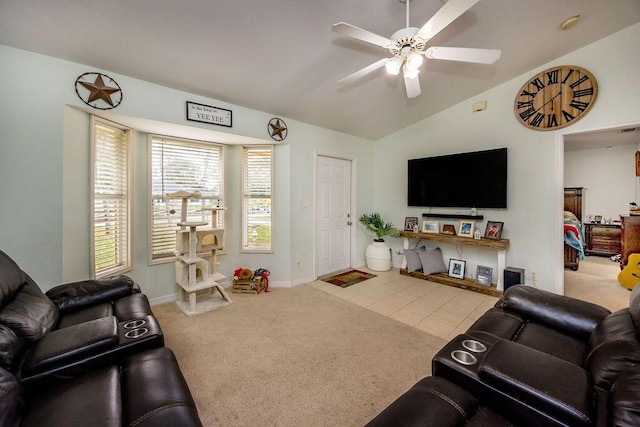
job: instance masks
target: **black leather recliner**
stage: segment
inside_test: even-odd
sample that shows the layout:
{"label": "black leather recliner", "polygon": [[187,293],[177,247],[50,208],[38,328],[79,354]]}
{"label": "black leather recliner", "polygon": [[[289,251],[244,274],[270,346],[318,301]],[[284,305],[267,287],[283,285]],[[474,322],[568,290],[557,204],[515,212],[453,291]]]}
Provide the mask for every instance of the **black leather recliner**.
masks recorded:
{"label": "black leather recliner", "polygon": [[53,427],[60,426],[89,427],[121,427],[125,426],[148,427],[195,427],[202,426],[192,397],[172,352],[166,348],[158,348],[133,355],[125,359],[119,364],[107,365],[66,381],[61,381],[54,386],[40,387],[26,392],[17,378],[4,369],[0,369],[0,425],[4,427]]}
{"label": "black leather recliner", "polygon": [[16,375],[25,387],[44,381],[54,382],[83,374],[98,366],[115,362],[137,352],[164,346],[164,340],[161,329],[153,315],[147,298],[130,278],[123,276],[102,280],[90,280],[57,286],[44,294],[37,285],[8,255],[0,250],[0,367]]}
{"label": "black leather recliner", "polygon": [[[440,412],[437,405],[445,401],[447,409],[455,411],[468,423],[479,414],[492,413],[493,419],[483,425],[537,425],[640,426],[640,287],[636,287],[630,296],[630,307],[613,313],[599,306],[519,284],[507,290],[501,300],[470,327],[466,333],[455,338],[435,355],[432,362],[432,373],[440,383],[453,383],[474,399],[442,387],[439,393],[429,392],[419,386],[410,393],[414,398],[403,396],[372,421],[373,425],[420,425],[407,420],[407,413],[422,423],[435,422]],[[420,408],[415,408],[415,394],[423,396]],[[433,425],[465,425],[453,420]]]}

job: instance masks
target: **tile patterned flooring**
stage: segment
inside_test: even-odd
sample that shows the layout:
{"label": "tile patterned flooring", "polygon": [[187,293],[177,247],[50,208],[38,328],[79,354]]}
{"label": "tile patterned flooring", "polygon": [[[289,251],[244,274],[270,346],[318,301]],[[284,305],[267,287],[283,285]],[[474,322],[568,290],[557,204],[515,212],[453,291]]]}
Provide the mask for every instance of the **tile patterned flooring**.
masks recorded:
{"label": "tile patterned flooring", "polygon": [[346,288],[342,288],[319,280],[309,283],[308,285],[419,329],[431,334],[448,340],[466,331],[470,325],[497,302],[498,298],[439,284],[408,276],[400,275],[396,268],[386,272],[371,271],[365,268],[358,269],[378,275],[377,276]]}
{"label": "tile patterned flooring", "polygon": [[[358,270],[374,273],[378,276],[346,288],[342,288],[319,280],[307,284],[330,294],[384,315],[441,338],[449,340],[466,331],[482,314],[495,305],[498,298],[448,286],[408,276],[400,275],[397,268],[384,272],[371,271],[364,267]],[[607,258],[595,257],[586,257],[576,273],[565,269],[565,295],[602,305],[612,311],[628,306],[629,291],[618,284],[617,279],[619,268],[617,264],[609,262]]]}

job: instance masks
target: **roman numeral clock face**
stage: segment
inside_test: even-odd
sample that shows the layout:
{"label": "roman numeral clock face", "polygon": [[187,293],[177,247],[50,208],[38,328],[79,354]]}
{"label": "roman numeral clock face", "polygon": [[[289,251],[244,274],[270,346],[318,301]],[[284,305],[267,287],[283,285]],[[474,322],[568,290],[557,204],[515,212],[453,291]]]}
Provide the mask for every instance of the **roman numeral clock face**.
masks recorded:
{"label": "roman numeral clock face", "polygon": [[559,66],[543,71],[536,75],[521,88],[516,97],[514,107],[516,117],[520,123],[529,128],[536,130],[556,130],[570,125],[576,122],[586,114],[594,104],[598,90],[596,78],[588,71],[582,68],[574,66]]}

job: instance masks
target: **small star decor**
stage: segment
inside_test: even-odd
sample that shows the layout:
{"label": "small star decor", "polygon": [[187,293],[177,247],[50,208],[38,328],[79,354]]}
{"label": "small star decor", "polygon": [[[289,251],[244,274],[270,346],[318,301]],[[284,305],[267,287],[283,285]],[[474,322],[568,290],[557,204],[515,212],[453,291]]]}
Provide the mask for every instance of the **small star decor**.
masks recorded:
{"label": "small star decor", "polygon": [[279,141],[283,141],[287,136],[288,131],[286,123],[282,120],[278,118],[272,118],[268,124],[268,131],[272,139]]}
{"label": "small star decor", "polygon": [[117,107],[122,101],[123,94],[121,89],[117,82],[105,74],[94,72],[87,72],[78,77],[75,83],[75,90],[80,99],[86,104],[97,109],[107,110]]}

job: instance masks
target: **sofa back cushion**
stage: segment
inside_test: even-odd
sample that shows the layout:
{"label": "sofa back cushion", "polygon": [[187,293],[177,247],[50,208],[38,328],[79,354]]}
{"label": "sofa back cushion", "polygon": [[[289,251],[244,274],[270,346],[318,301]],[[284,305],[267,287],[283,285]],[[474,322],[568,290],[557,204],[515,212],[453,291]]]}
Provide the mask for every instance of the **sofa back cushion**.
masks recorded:
{"label": "sofa back cushion", "polygon": [[21,347],[20,341],[14,332],[8,327],[0,324],[0,368],[13,372],[16,367]]}
{"label": "sofa back cushion", "polygon": [[14,295],[25,282],[25,274],[20,268],[7,254],[0,250],[0,308],[2,307],[12,300]]}
{"label": "sofa back cushion", "polygon": [[640,286],[634,286],[634,287],[630,295],[630,300],[629,309],[631,317],[639,339],[640,339]]}
{"label": "sofa back cushion", "polygon": [[591,374],[596,385],[605,390],[610,390],[620,375],[631,367],[640,366],[640,343],[637,338],[636,331],[629,309],[622,309],[606,317],[594,330],[590,338],[588,350],[585,359],[584,366]]}
{"label": "sofa back cushion", "polygon": [[7,427],[20,427],[24,410],[25,403],[23,399],[21,387],[15,376],[1,368],[0,371],[0,426]]}
{"label": "sofa back cushion", "polygon": [[32,344],[52,329],[56,324],[58,317],[58,309],[27,275],[26,277],[27,281],[16,294],[13,299],[0,310],[0,324],[7,326],[16,334],[22,345],[27,345]]}
{"label": "sofa back cushion", "polygon": [[640,425],[640,368],[633,368],[621,375],[614,385],[608,397],[607,425],[614,426],[636,426]]}

